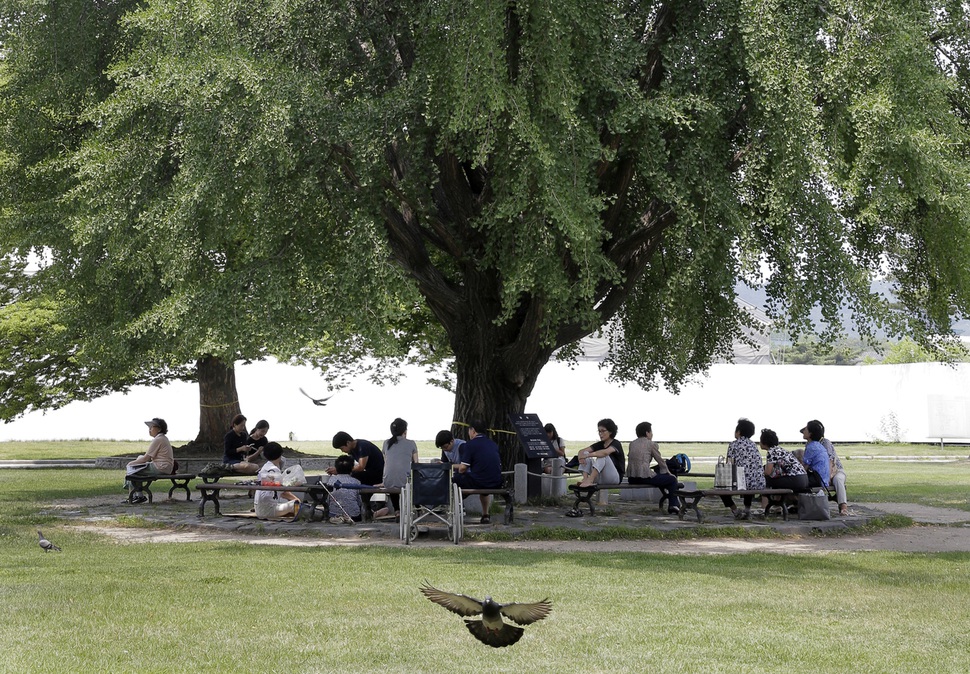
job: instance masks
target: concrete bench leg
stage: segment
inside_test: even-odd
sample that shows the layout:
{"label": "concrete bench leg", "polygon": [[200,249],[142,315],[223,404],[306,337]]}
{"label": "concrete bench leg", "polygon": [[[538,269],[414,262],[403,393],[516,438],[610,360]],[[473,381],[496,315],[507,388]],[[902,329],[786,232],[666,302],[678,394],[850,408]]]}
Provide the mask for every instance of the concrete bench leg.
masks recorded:
{"label": "concrete bench leg", "polygon": [[576,485],[571,485],[570,488],[575,494],[575,502],[573,508],[575,510],[581,510],[580,506],[584,503],[589,507],[591,516],[595,516],[595,507],[592,502],[593,495],[598,491],[598,487],[594,486],[580,488]]}
{"label": "concrete bench leg", "polygon": [[698,523],[703,522],[703,513],[699,510],[698,505],[703,496],[702,492],[696,491],[687,491],[678,493],[681,500],[681,510],[679,514],[679,519],[684,520],[688,510],[694,510]]}
{"label": "concrete bench leg", "polygon": [[215,515],[221,515],[219,499],[219,489],[200,489],[201,496],[202,496],[199,507],[198,517],[204,517],[205,513],[205,506],[207,502],[212,502],[214,505]]}

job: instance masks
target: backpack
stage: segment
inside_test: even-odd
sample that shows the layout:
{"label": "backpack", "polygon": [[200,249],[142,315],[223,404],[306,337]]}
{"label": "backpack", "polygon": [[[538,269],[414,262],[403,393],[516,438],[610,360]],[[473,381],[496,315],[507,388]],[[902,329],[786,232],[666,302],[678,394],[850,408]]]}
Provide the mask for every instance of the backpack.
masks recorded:
{"label": "backpack", "polygon": [[670,472],[675,475],[680,475],[689,473],[691,468],[691,463],[689,457],[683,453],[679,453],[666,460],[667,465]]}

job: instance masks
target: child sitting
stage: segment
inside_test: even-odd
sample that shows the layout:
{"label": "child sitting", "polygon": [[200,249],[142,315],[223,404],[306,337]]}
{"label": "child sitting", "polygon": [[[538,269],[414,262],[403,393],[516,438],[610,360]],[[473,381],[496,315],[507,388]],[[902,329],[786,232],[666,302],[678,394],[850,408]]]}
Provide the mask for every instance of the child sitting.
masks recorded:
{"label": "child sitting", "polygon": [[360,522],[362,518],[362,501],[359,489],[362,485],[360,481],[351,475],[354,465],[354,459],[347,454],[343,454],[336,459],[334,465],[336,473],[328,478],[327,484],[333,486],[339,483],[339,487],[333,490],[329,498],[330,523],[341,523]]}

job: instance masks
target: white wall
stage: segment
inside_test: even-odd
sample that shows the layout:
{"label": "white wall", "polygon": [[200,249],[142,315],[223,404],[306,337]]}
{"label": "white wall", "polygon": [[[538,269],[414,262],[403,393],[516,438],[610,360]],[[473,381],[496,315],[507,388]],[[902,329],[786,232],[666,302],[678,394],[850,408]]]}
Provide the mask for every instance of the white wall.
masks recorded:
{"label": "white wall", "polygon": [[[879,424],[895,412],[903,440],[922,443],[930,440],[928,400],[933,396],[970,399],[970,363],[954,366],[924,364],[833,367],[791,365],[714,365],[709,374],[675,396],[665,391],[645,392],[634,386],[610,384],[596,363],[580,363],[574,368],[551,362],[541,375],[527,410],[554,424],[566,440],[596,441],[596,421],[609,416],[618,423],[620,440],[632,440],[637,422],[651,421],[657,441],[730,441],[738,416],[748,416],[758,428],[775,428],[783,442],[800,441],[799,429],[811,418],[821,419],[833,441],[862,441],[886,437]],[[379,387],[359,379],[340,392],[324,407],[317,407],[299,393],[300,386],[316,397],[327,394],[324,382],[313,369],[266,362],[236,366],[237,385],[243,412],[252,422],[265,417],[271,424],[270,437],[285,440],[292,431],[299,440],[326,440],[339,430],[376,441],[388,437],[390,420],[399,415],[409,421],[411,439],[430,441],[438,430],[450,426],[454,396],[427,384],[420,369],[410,371],[400,385]],[[87,403],[75,403],[51,413],[34,413],[0,428],[0,440],[105,438],[110,439],[148,439],[143,420],[159,415],[168,421],[173,440],[193,439],[198,429],[198,390],[194,384],[175,383],[159,388],[140,388]]]}

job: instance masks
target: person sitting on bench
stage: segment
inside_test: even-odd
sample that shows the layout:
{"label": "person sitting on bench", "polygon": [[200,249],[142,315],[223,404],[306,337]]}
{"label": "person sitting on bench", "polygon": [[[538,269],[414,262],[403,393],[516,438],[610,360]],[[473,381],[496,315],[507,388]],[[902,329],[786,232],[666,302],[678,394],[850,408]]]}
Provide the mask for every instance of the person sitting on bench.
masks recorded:
{"label": "person sitting on bench", "polygon": [[[832,443],[825,435],[825,428],[823,423],[817,420],[812,420],[819,424],[823,436],[819,442],[825,447],[829,458],[830,466],[830,479],[829,486],[835,490],[840,516],[846,516],[849,514],[847,506],[847,497],[845,485],[846,477],[843,465]],[[803,432],[803,438],[807,439],[807,427],[805,432]]]}
{"label": "person sitting on bench", "polygon": [[[762,429],[760,437],[760,447],[767,452],[764,470],[765,481],[768,488],[779,489],[790,489],[795,493],[807,491],[809,487],[809,481],[807,473],[803,465],[793,453],[780,447],[777,433],[770,429]],[[763,506],[768,507],[767,498],[762,499]],[[793,504],[795,497],[791,497]]]}
{"label": "person sitting on bench", "polygon": [[435,440],[435,446],[441,450],[440,463],[448,463],[457,466],[461,461],[461,447],[465,444],[465,440],[455,438],[453,434],[450,430],[442,430],[437,433]]}
{"label": "person sitting on bench", "polygon": [[[408,423],[400,418],[396,418],[390,425],[391,437],[384,442],[382,450],[385,458],[383,479],[382,486],[386,488],[402,488],[406,485],[412,464],[419,462],[418,450],[415,442],[407,438]],[[400,513],[400,494],[388,494],[394,513]],[[391,510],[385,507],[373,512],[374,518],[390,515]]]}
{"label": "person sitting on bench", "polygon": [[247,418],[243,414],[238,414],[231,420],[231,427],[224,438],[224,451],[223,462],[233,473],[251,475],[257,474],[260,468],[256,462],[263,451],[249,443],[249,435],[246,429]]}
{"label": "person sitting on bench", "polygon": [[[629,484],[645,485],[668,490],[669,497],[668,508],[668,514],[680,514],[680,504],[677,487],[678,482],[677,477],[671,474],[657,444],[653,440],[652,425],[648,422],[642,422],[636,426],[637,439],[630,444],[628,456],[627,477]],[[652,459],[656,461],[655,472],[651,468],[650,463]]]}
{"label": "person sitting on bench", "polygon": [[[279,519],[290,516],[294,517],[299,513],[300,503],[299,498],[290,492],[284,491],[280,492],[269,490],[257,490],[254,499],[254,510],[257,518],[268,520]],[[258,473],[258,477],[261,484],[282,485],[282,446],[275,442],[268,442],[262,450],[263,455],[267,460]]]}
{"label": "person sitting on bench", "polygon": [[[487,436],[487,426],[483,420],[474,420],[469,423],[468,431],[469,441],[462,446],[461,461],[457,466],[453,481],[462,489],[498,489],[502,487],[501,458],[497,444]],[[483,513],[480,523],[490,524],[489,510],[491,502],[491,495],[479,494]]]}
{"label": "person sitting on bench", "polygon": [[[150,475],[154,474],[161,475],[173,474],[175,467],[175,462],[172,448],[167,436],[167,424],[163,418],[155,418],[144,422],[148,428],[152,441],[147,451],[126,465],[126,474]],[[149,499],[139,490],[129,497],[131,503],[143,503]],[[124,487],[127,491],[131,489],[131,483],[126,479]]]}
{"label": "person sitting on bench", "polygon": [[[566,442],[559,436],[555,426],[551,423],[544,424],[544,430],[551,446],[556,452],[559,458],[565,460]],[[544,459],[542,464],[543,472],[548,474],[552,472],[552,459]]]}
{"label": "person sitting on bench", "polygon": [[625,460],[621,443],[614,438],[618,428],[612,419],[607,418],[599,421],[597,425],[600,441],[581,450],[578,454],[579,466],[584,474],[584,479],[577,485],[582,488],[599,484],[603,485],[620,484],[625,471]]}
{"label": "person sitting on bench", "polygon": [[819,420],[810,420],[800,432],[807,441],[801,460],[808,473],[810,488],[826,488],[830,482],[830,468],[829,455],[821,441],[824,435],[824,428]]}
{"label": "person sitting on bench", "polygon": [[[730,444],[727,451],[727,458],[733,460],[736,467],[744,469],[744,475],[747,489],[756,490],[765,488],[765,482],[764,469],[760,453],[751,438],[756,430],[753,422],[745,418],[740,418],[737,424],[735,432],[735,441]],[[722,496],[723,504],[730,508],[735,518],[740,519],[750,519],[750,507],[753,501],[753,495],[743,495],[744,510],[739,510],[731,496]]]}

